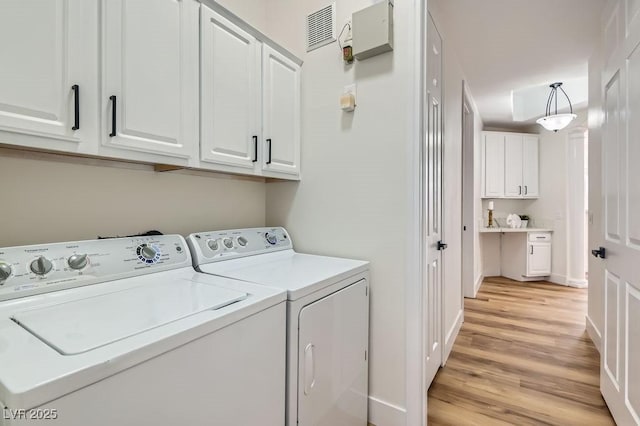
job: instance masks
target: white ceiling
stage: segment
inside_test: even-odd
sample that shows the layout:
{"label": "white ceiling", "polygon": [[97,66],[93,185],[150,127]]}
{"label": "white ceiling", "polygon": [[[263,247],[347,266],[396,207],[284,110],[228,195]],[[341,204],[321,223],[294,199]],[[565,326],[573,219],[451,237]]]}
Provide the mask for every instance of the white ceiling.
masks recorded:
{"label": "white ceiling", "polygon": [[[515,128],[535,122],[535,118],[526,121],[514,122],[512,112],[512,91],[522,91],[538,86],[547,86],[552,82],[586,79],[588,71],[588,61],[600,32],[600,14],[606,0],[435,0],[438,8],[446,22],[445,53],[448,44],[454,49],[463,69],[482,118],[486,127],[500,127]],[[539,106],[540,110],[539,116],[543,116],[546,105],[545,99]],[[586,102],[578,102],[574,109],[586,107]],[[571,89],[568,84],[564,88],[571,98]]]}

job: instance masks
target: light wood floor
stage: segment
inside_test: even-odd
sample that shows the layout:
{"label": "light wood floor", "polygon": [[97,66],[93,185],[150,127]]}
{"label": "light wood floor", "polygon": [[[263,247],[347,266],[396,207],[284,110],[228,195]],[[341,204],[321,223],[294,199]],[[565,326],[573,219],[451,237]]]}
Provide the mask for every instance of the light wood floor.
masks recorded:
{"label": "light wood floor", "polygon": [[465,299],[465,321],[446,366],[438,374],[429,391],[428,406],[428,425],[578,425],[582,426],[613,425],[613,421],[599,391],[599,355],[585,331],[585,322],[587,291],[545,283],[522,283],[503,278],[490,278],[485,280],[476,299]]}

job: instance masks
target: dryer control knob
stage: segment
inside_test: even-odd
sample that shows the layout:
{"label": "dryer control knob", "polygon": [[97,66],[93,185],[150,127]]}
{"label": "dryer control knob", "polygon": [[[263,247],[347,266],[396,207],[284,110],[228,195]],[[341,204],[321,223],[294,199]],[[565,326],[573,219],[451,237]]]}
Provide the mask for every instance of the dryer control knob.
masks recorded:
{"label": "dryer control knob", "polygon": [[248,244],[248,240],[245,237],[241,236],[242,237],[238,237],[237,241],[240,246],[244,247]]}
{"label": "dryer control knob", "polygon": [[2,262],[0,262],[0,285],[9,278],[12,272],[11,266],[9,264]]}
{"label": "dryer control knob", "polygon": [[219,245],[217,240],[213,240],[213,239],[207,242],[208,247],[213,251],[217,251],[219,249]]}
{"label": "dryer control knob", "polygon": [[233,243],[233,239],[231,238],[224,238],[223,241],[224,246],[229,249],[233,248],[234,244]]}
{"label": "dryer control knob", "polygon": [[30,267],[32,272],[38,275],[45,275],[51,271],[53,267],[52,262],[43,256],[40,256],[39,258],[31,262]]}
{"label": "dryer control knob", "polygon": [[265,238],[266,240],[269,244],[274,245],[277,243],[277,239],[276,235],[267,233],[265,233]]}
{"label": "dryer control knob", "polygon": [[142,249],[140,255],[141,253],[141,256],[148,260],[150,260],[154,259],[157,253],[157,252],[153,247],[149,245],[145,245]]}
{"label": "dryer control knob", "polygon": [[88,263],[88,259],[87,254],[75,254],[71,256],[70,256],[67,261],[70,268],[77,270],[83,269]]}

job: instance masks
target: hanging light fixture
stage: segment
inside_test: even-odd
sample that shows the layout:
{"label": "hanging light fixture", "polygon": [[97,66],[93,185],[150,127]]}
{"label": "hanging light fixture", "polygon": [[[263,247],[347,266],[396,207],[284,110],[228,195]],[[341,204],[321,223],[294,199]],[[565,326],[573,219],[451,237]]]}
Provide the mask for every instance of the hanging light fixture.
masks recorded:
{"label": "hanging light fixture", "polygon": [[[571,101],[566,93],[562,88],[562,82],[557,82],[550,85],[551,91],[547,103],[545,116],[537,120],[538,124],[542,125],[545,129],[556,132],[568,126],[571,121],[575,119],[577,115],[573,113]],[[570,113],[558,114],[558,89],[560,89],[568,101],[570,109]],[[554,114],[551,114],[551,108],[555,103]]]}

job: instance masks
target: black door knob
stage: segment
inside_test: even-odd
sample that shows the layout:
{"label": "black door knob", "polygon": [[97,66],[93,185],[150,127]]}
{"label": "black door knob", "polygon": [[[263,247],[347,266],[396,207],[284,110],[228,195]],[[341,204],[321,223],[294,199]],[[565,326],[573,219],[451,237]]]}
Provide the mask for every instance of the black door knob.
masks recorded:
{"label": "black door knob", "polygon": [[606,257],[606,249],[603,247],[598,247],[600,248],[591,251],[592,255],[597,258],[599,257],[603,259],[607,258]]}
{"label": "black door knob", "polygon": [[442,242],[443,241],[438,241],[437,246],[437,250],[445,250],[447,248],[447,244]]}

